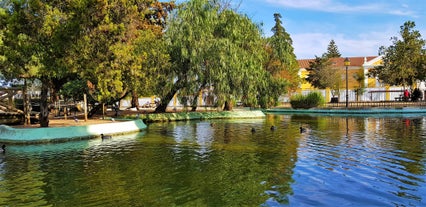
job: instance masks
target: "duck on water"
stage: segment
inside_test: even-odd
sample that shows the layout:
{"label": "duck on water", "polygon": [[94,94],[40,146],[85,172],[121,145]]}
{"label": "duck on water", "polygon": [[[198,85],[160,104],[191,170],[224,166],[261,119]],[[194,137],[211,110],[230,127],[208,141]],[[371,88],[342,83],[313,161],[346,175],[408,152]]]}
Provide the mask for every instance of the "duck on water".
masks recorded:
{"label": "duck on water", "polygon": [[105,139],[110,139],[113,137],[111,135],[107,135],[101,134],[101,138],[104,140]]}

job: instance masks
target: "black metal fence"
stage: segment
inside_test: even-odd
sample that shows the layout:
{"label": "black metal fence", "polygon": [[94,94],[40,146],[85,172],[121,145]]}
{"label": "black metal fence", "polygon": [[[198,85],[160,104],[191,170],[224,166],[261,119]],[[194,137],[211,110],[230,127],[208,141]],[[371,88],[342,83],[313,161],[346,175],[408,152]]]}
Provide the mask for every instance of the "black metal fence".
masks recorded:
{"label": "black metal fence", "polygon": [[[371,101],[354,101],[348,102],[348,108],[359,108],[376,107],[380,107],[385,108],[390,107],[388,108],[403,107],[425,107],[426,109],[426,101],[420,101]],[[342,108],[346,107],[346,102],[338,102],[336,103],[328,103],[323,107],[335,107]]]}
{"label": "black metal fence", "polygon": [[[404,98],[404,91],[402,88],[395,87],[391,88],[367,88],[361,93],[354,90],[348,90],[347,96],[348,98],[348,108],[380,107],[426,107],[426,91],[420,91],[421,96],[412,101],[411,97],[411,90],[409,98]],[[330,100],[326,100],[327,104],[323,107],[331,107],[346,108],[346,90],[340,90],[340,94],[334,97],[330,94],[326,95],[327,91],[325,90],[313,90],[311,91],[303,91],[302,94],[306,94],[310,92],[315,91],[322,93],[324,97],[331,97]],[[287,98],[287,103],[283,103],[284,106],[289,104]]]}

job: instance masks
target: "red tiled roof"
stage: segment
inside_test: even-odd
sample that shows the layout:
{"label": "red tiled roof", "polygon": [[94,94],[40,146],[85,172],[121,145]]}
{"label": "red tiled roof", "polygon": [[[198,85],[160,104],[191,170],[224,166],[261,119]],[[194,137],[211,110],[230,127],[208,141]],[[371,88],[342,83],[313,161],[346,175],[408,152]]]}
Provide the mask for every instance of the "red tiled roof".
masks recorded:
{"label": "red tiled roof", "polygon": [[[367,61],[369,61],[377,57],[378,56],[367,56],[367,57],[348,57],[350,61],[350,66],[357,66],[361,67],[364,63],[364,59],[366,58]],[[299,59],[301,60],[297,60],[299,65],[299,68],[309,68],[309,63],[315,60],[316,59]],[[345,57],[341,57],[339,58],[331,58],[330,61],[335,64],[332,64],[337,67],[343,67],[344,65],[344,61]]]}

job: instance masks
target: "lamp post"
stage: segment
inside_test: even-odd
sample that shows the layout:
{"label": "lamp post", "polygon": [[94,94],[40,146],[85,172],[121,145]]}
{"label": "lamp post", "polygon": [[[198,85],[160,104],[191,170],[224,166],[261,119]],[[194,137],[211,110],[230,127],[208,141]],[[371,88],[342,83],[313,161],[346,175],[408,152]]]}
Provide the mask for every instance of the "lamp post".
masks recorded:
{"label": "lamp post", "polygon": [[348,66],[350,65],[350,61],[349,58],[346,57],[344,60],[344,64],[346,68],[346,110],[348,107]]}

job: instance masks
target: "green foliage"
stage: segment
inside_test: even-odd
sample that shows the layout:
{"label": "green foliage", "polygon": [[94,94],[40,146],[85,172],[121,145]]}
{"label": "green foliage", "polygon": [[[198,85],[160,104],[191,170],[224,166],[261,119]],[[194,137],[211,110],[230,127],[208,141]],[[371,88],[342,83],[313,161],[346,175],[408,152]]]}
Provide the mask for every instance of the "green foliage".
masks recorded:
{"label": "green foliage", "polygon": [[269,74],[263,65],[268,57],[264,49],[269,43],[262,38],[260,28],[247,17],[230,8],[227,1],[194,0],[182,3],[166,28],[167,15],[174,7],[174,3],[159,2],[155,0],[123,0],[89,1],[82,0],[54,1],[29,0],[27,1],[7,1],[0,10],[0,72],[7,79],[21,78],[38,79],[42,81],[43,107],[47,105],[47,96],[49,89],[51,97],[57,97],[55,93],[59,91],[68,98],[81,99],[76,91],[86,88],[86,84],[90,85],[89,92],[98,102],[108,102],[116,100],[131,92],[133,96],[159,94],[166,105],[177,91],[182,96],[196,97],[202,89],[210,88],[218,101],[216,104],[233,103],[237,100],[241,100],[250,105],[273,106],[288,84],[288,80],[296,80],[294,75],[297,67],[290,37],[281,26],[280,15],[276,16],[277,25],[275,38],[271,38],[271,46],[274,50],[273,55],[280,63],[280,70],[287,70],[287,81],[280,78],[275,72]]}
{"label": "green foliage", "polygon": [[318,92],[312,92],[306,95],[298,94],[297,94],[291,97],[290,102],[292,108],[298,109],[300,108],[307,109],[324,105],[326,102],[324,97]]}
{"label": "green foliage", "polygon": [[[91,1],[72,0],[68,1],[51,1],[30,0],[26,1],[12,1],[6,4],[1,4],[8,9],[0,8],[0,71],[7,79],[22,78],[37,78],[43,81],[42,94],[42,108],[47,105],[47,91],[51,88],[50,95],[54,98],[64,83],[75,79],[88,80],[93,84],[92,93],[99,102],[106,102],[123,97],[129,91],[139,89],[147,93],[154,91],[146,89],[157,88],[157,78],[161,81],[161,67],[167,67],[168,58],[164,44],[161,38],[168,12],[174,7],[174,3],[162,3],[155,0],[139,0],[135,1],[125,0]],[[45,111],[41,114],[46,117],[49,113]],[[44,122],[49,123],[45,117]]]}
{"label": "green foliage", "polygon": [[391,85],[396,85],[411,86],[418,80],[425,80],[426,74],[425,60],[426,52],[424,49],[425,45],[425,40],[421,38],[420,31],[414,30],[415,26],[415,23],[411,21],[407,21],[400,28],[400,34],[402,39],[395,37],[391,38],[393,45],[386,47],[381,47],[379,52],[383,57],[383,65],[374,68],[369,74],[370,77],[376,77],[384,83]]}
{"label": "green foliage", "polygon": [[365,93],[366,90],[365,89],[364,83],[363,85],[365,79],[364,72],[362,71],[358,71],[357,73],[353,74],[353,78],[358,82],[358,87],[354,90],[355,94],[356,92],[357,100]]}
{"label": "green foliage", "polygon": [[162,38],[162,32],[168,12],[174,7],[172,3],[160,3],[156,1],[97,1],[95,4],[88,2],[79,5],[78,16],[82,16],[75,21],[80,24],[81,35],[72,51],[72,56],[77,60],[72,60],[81,79],[89,80],[94,87],[90,94],[100,102],[109,102],[121,98],[131,91],[133,95],[151,95],[156,93],[155,89],[160,88],[160,84],[164,83],[164,69],[169,67],[169,58],[166,49],[166,45]]}
{"label": "green foliage", "polygon": [[163,89],[162,99],[164,104],[168,103],[175,93],[179,91],[179,96],[197,96],[202,89],[210,88],[217,98],[217,104],[232,103],[239,99],[249,104],[258,105],[258,97],[264,95],[258,93],[260,87],[265,86],[270,80],[270,76],[266,76],[262,66],[265,56],[265,51],[261,49],[265,43],[262,38],[259,28],[246,16],[242,15],[227,7],[221,1],[193,0],[181,4],[178,11],[171,20],[165,35],[168,43],[172,66],[167,73],[168,81]]}
{"label": "green foliage", "polygon": [[334,40],[331,40],[327,48],[327,52],[322,56],[329,58],[336,58],[341,57],[341,55],[336,44]]}
{"label": "green foliage", "polygon": [[40,18],[34,17],[34,15],[28,6],[21,2],[15,1],[9,9],[1,10],[0,15],[1,22],[0,29],[0,37],[1,41],[0,48],[0,64],[1,72],[5,77],[6,79],[11,80],[20,77],[32,77],[36,76],[41,67],[41,59],[42,51],[40,50],[41,46],[37,40],[41,34],[40,28],[42,28]]}
{"label": "green foliage", "polygon": [[[293,42],[290,36],[282,25],[281,16],[278,12],[274,14],[275,25],[271,30],[274,34],[269,38],[267,40],[266,51],[268,56],[266,60],[264,65],[265,69],[269,72],[275,77],[279,76],[287,79],[288,84],[286,85],[291,89],[296,89],[300,83],[300,79],[298,75],[299,66],[294,53],[294,49],[292,45]],[[284,90],[284,88],[281,89]]]}
{"label": "green foliage", "polygon": [[332,89],[333,97],[334,97],[336,92],[337,94],[340,88],[341,79],[340,75],[339,68],[333,67],[330,61],[331,58],[337,58],[341,56],[336,44],[334,40],[331,40],[328,46],[327,52],[320,57],[315,56],[315,60],[310,62],[308,70],[309,74],[306,79],[313,87],[321,89],[330,88]]}
{"label": "green foliage", "polygon": [[311,85],[317,88],[324,89],[328,87],[332,89],[334,90],[332,91],[338,91],[340,87],[340,80],[341,82],[339,69],[332,66],[331,63],[327,57],[323,56],[324,57],[316,57],[314,61],[310,62],[310,66],[306,69],[309,71],[309,75],[306,79]]}
{"label": "green foliage", "polygon": [[68,82],[65,84],[63,86],[59,93],[59,94],[63,96],[65,100],[67,100],[71,99],[75,101],[78,101],[83,100],[83,96],[85,92],[86,94],[87,89],[87,85],[85,81],[79,80],[75,80]]}
{"label": "green foliage", "polygon": [[[258,92],[258,94],[263,94],[260,96],[258,96],[258,104],[259,104],[261,108],[267,108],[275,106],[279,105],[278,104],[278,99],[280,95],[280,94],[284,93],[283,89],[288,87],[289,83],[289,81],[285,79],[269,77],[264,79],[269,79],[270,81],[264,84],[263,87],[259,87]],[[269,74],[265,74],[269,76],[271,75]],[[250,105],[248,104],[246,103],[246,105]]]}

